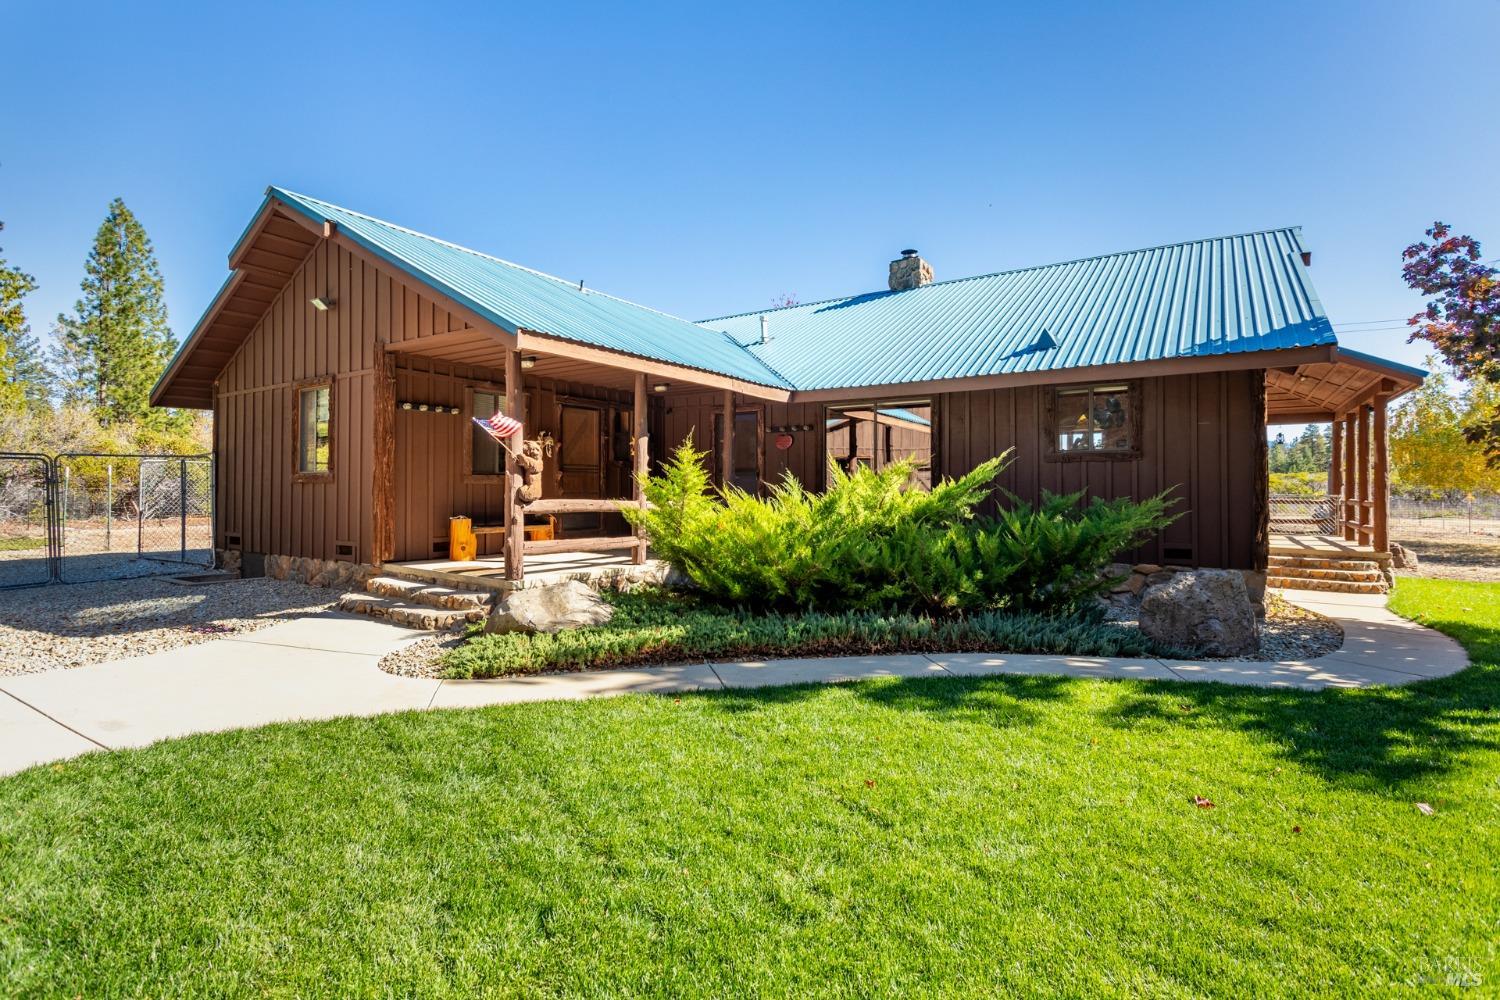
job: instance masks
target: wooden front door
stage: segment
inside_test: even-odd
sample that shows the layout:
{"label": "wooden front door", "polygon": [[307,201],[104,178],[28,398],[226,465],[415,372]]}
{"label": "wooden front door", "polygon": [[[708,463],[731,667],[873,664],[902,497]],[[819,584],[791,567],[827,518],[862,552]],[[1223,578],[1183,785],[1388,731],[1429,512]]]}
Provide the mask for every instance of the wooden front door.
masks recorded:
{"label": "wooden front door", "polygon": [[602,412],[599,408],[563,404],[561,408],[558,448],[560,485],[562,496],[569,498],[604,499],[604,457]]}

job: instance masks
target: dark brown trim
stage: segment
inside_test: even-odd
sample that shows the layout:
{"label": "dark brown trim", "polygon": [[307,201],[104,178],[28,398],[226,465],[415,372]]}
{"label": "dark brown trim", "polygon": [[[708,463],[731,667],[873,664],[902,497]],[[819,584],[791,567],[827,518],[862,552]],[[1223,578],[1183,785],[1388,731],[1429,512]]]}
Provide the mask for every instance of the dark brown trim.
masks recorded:
{"label": "dark brown trim", "polygon": [[1268,570],[1270,526],[1268,444],[1266,432],[1267,422],[1267,389],[1266,380],[1263,376],[1255,383],[1253,400],[1252,445],[1256,470],[1254,485],[1253,512],[1254,516],[1253,561],[1253,570],[1263,574]]}
{"label": "dark brown trim", "polygon": [[[1111,383],[1107,380],[1092,380],[1088,382],[1051,385],[1043,394],[1043,460],[1049,462],[1116,461],[1139,461],[1143,457],[1142,436],[1143,407],[1141,381],[1127,378]],[[1102,384],[1117,384],[1122,381],[1126,385],[1129,448],[1069,452],[1057,450],[1057,396],[1060,391],[1092,389]]]}
{"label": "dark brown trim", "polygon": [[[297,483],[333,483],[336,470],[335,466],[337,421],[335,379],[330,375],[302,380],[292,384],[291,398],[292,412],[292,445],[291,449],[292,469],[292,482]],[[306,472],[301,469],[301,409],[300,400],[304,391],[323,387],[328,390],[329,402],[328,467],[324,472]]]}

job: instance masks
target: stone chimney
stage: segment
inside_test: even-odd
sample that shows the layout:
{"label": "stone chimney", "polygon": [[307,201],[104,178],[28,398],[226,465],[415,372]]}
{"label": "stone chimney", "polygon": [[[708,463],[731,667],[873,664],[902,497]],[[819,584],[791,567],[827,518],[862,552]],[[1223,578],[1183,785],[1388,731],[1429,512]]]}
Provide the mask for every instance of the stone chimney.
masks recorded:
{"label": "stone chimney", "polygon": [[890,261],[888,282],[890,290],[899,291],[917,288],[933,282],[934,274],[931,265],[919,256],[917,251],[913,249],[902,250],[900,259]]}

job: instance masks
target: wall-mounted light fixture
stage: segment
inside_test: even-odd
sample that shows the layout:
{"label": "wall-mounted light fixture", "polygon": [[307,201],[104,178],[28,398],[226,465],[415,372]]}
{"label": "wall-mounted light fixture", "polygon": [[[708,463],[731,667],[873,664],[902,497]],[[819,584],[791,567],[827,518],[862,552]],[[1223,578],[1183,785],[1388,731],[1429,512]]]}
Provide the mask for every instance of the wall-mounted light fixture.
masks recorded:
{"label": "wall-mounted light fixture", "polygon": [[536,356],[528,356],[522,355],[520,363],[522,369],[533,369],[536,365],[538,360]]}
{"label": "wall-mounted light fixture", "polygon": [[335,300],[324,296],[317,296],[310,300],[311,304],[317,311],[326,312],[330,310],[335,304]]}
{"label": "wall-mounted light fixture", "polygon": [[549,430],[543,429],[538,434],[537,439],[542,447],[545,457],[550,458],[554,455],[556,447],[556,440]]}
{"label": "wall-mounted light fixture", "polygon": [[653,391],[659,393],[664,393],[668,390],[669,386],[667,383],[657,383],[652,386]]}

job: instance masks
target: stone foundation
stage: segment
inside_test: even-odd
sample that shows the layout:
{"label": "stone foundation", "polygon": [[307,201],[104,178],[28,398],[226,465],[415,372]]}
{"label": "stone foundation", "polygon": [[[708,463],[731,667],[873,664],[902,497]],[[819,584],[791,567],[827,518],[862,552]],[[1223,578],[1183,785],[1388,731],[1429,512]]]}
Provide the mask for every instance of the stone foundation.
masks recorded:
{"label": "stone foundation", "polygon": [[281,580],[289,580],[314,586],[342,589],[362,588],[365,582],[379,572],[374,566],[361,563],[279,555],[265,555],[264,560],[265,576]]}
{"label": "stone foundation", "polygon": [[241,571],[242,561],[240,550],[215,549],[215,565],[223,571],[232,573]]}

